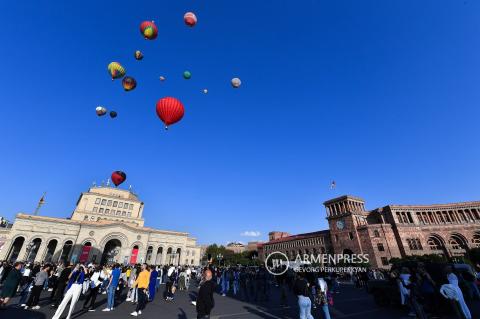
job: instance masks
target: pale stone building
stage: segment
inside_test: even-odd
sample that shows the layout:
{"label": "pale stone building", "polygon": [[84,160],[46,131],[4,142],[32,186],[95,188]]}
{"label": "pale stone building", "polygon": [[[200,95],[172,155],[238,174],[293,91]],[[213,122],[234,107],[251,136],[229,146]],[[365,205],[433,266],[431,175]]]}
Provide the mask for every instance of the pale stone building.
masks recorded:
{"label": "pale stone building", "polygon": [[154,264],[199,265],[200,261],[200,246],[196,244],[196,239],[183,232],[160,230],[144,226],[143,212],[144,204],[133,192],[110,187],[92,187],[86,192],[82,193],[70,218],[55,218],[18,213],[12,226],[0,228],[0,238],[3,238],[4,244],[0,249],[0,260],[20,260],[57,262],[61,261],[106,263],[115,261],[124,264],[131,264],[143,262]]}
{"label": "pale stone building", "polygon": [[232,251],[233,253],[240,254],[238,253],[243,253],[245,250],[246,249],[244,244],[239,242],[230,242],[232,243],[228,243],[225,248],[228,250]]}

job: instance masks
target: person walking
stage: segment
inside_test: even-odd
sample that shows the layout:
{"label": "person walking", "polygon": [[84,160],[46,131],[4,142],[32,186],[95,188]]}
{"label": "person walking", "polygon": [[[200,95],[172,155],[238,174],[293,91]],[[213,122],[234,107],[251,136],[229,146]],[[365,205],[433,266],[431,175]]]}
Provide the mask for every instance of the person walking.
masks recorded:
{"label": "person walking", "polygon": [[40,307],[38,304],[40,296],[41,293],[44,287],[45,281],[48,280],[49,273],[51,265],[45,265],[42,269],[41,271],[37,272],[37,273],[33,282],[33,286],[31,292],[30,297],[25,308],[26,310],[30,307],[35,310],[40,309]]}
{"label": "person walking", "polygon": [[[102,273],[102,266],[98,266],[93,273],[90,278],[90,286],[89,293],[86,298],[83,305],[83,309],[88,309],[89,313],[95,311],[95,302],[101,285],[103,280],[101,277]],[[88,306],[89,300],[90,302],[90,306]]]}
{"label": "person walking", "polygon": [[317,294],[316,303],[321,307],[323,316],[323,319],[328,319],[332,318],[330,316],[328,304],[328,287],[327,283],[324,279],[324,275],[320,274],[317,280]]}
{"label": "person walking", "polygon": [[9,301],[15,294],[22,277],[21,270],[23,266],[23,262],[16,262],[13,266],[13,268],[9,271],[7,276],[3,283],[3,287],[0,296],[0,308],[5,307]]}
{"label": "person walking", "polygon": [[154,266],[151,266],[152,270],[150,274],[149,285],[148,289],[149,293],[149,301],[153,301],[155,296],[156,291],[156,287],[157,283],[158,272]]}
{"label": "person walking", "polygon": [[58,278],[57,283],[52,292],[51,297],[51,301],[53,302],[52,307],[58,307],[58,306],[62,299],[64,294],[65,288],[66,288],[73,268],[73,264],[68,264],[68,266],[61,271]]}
{"label": "person walking", "polygon": [[294,284],[294,294],[298,297],[299,313],[299,319],[314,319],[311,313],[311,301],[309,297],[309,285],[305,277],[303,272],[299,272],[298,277]]}
{"label": "person walking", "polygon": [[135,311],[130,314],[135,317],[141,314],[143,309],[144,309],[147,301],[147,292],[150,280],[150,273],[147,268],[147,264],[143,263],[141,267],[141,271],[136,280],[133,287],[137,287],[138,298],[138,302]]}
{"label": "person walking", "polygon": [[110,311],[114,310],[115,298],[115,294],[117,287],[118,286],[121,273],[120,269],[118,264],[115,264],[111,272],[110,276],[109,281],[106,288],[107,292],[107,307],[101,311],[107,312]]}
{"label": "person walking", "polygon": [[239,275],[240,290],[241,300],[244,301],[249,302],[249,295],[248,291],[249,279],[249,275],[246,270],[245,268],[242,268]]}
{"label": "person walking", "polygon": [[240,274],[238,269],[236,267],[233,271],[233,292],[234,296],[236,296],[238,292],[240,287],[239,286]]}
{"label": "person walking", "polygon": [[215,283],[212,279],[212,274],[211,270],[207,269],[204,274],[204,280],[200,286],[196,302],[197,319],[209,319],[211,311],[214,307],[215,303],[214,301],[213,294],[215,291]]}
{"label": "person walking", "polygon": [[82,291],[82,288],[85,277],[86,270],[84,265],[78,264],[73,271],[70,276],[67,288],[68,289],[62,301],[56,311],[52,319],[59,319],[66,307],[70,301],[70,306],[68,314],[66,319],[70,319],[73,311]]}

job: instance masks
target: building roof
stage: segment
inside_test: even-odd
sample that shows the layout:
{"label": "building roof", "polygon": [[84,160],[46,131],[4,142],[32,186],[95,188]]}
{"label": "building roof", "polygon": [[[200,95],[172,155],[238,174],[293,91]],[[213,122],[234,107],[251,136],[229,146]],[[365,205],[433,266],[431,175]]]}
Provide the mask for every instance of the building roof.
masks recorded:
{"label": "building roof", "polygon": [[328,235],[330,231],[328,230],[321,230],[323,231],[319,231],[307,233],[298,234],[280,238],[265,243],[259,244],[262,245],[271,244],[276,243],[294,240],[303,239],[321,236]]}
{"label": "building roof", "polygon": [[453,208],[469,206],[480,206],[480,201],[469,201],[465,202],[461,202],[451,203],[441,204],[419,205],[390,205],[386,206],[391,208],[390,209],[394,210],[398,209],[403,210],[408,209],[412,210],[419,209],[419,210],[424,209],[440,209]]}
{"label": "building roof", "polygon": [[344,195],[339,197],[337,197],[326,201],[322,204],[326,205],[334,203],[343,201],[348,199],[349,200],[364,202],[365,202],[364,199],[361,198],[356,196],[348,195]]}
{"label": "building roof", "polygon": [[135,231],[141,231],[157,233],[168,234],[175,235],[188,236],[188,232],[183,232],[163,230],[159,230],[154,228],[148,227],[142,227],[127,223],[123,223],[118,221],[108,220],[103,219],[99,221],[79,221],[63,218],[29,215],[31,214],[18,213],[16,217],[20,219],[24,219],[41,221],[50,222],[57,222],[69,224],[74,225],[90,225],[98,227],[107,226],[111,226],[116,225],[124,227],[129,228]]}

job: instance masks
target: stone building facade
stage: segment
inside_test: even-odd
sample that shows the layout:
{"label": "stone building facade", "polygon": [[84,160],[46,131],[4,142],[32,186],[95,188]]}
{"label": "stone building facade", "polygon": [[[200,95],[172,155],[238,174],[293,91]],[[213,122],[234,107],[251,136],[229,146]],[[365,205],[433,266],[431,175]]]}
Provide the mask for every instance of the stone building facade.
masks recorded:
{"label": "stone building facade", "polygon": [[117,262],[124,264],[132,264],[142,262],[154,264],[199,265],[200,261],[200,247],[196,243],[196,239],[183,232],[160,230],[144,226],[143,211],[144,205],[135,194],[129,191],[110,187],[92,187],[86,192],[82,193],[70,218],[55,218],[18,213],[12,226],[5,228],[0,228],[0,236],[6,241],[0,251],[0,260],[20,260],[57,262],[61,261],[102,263]]}
{"label": "stone building facade", "polygon": [[[329,244],[332,252],[339,254],[368,254],[371,266],[381,268],[388,268],[388,261],[394,257],[404,257],[410,255],[439,254],[449,257],[462,256],[469,248],[480,247],[480,201],[432,205],[389,205],[371,210],[366,210],[364,200],[358,197],[346,195],[324,202],[329,228],[323,235],[329,237]],[[294,236],[288,236],[280,239],[284,244],[289,242],[287,251],[303,251],[300,245],[301,241],[296,241]],[[273,239],[263,245],[264,255],[269,251],[277,251],[273,248],[278,246],[278,239]],[[315,247],[308,247],[310,251]]]}
{"label": "stone building facade", "polygon": [[258,245],[259,260],[265,260],[266,256],[273,252],[282,252],[291,260],[295,259],[297,255],[303,256],[305,254],[309,255],[312,254],[316,255],[319,254],[332,253],[332,247],[330,239],[330,235],[328,230],[292,235],[285,232],[279,232],[275,231],[269,233],[269,241]]}
{"label": "stone building facade", "polygon": [[235,242],[230,242],[232,243],[228,243],[225,248],[228,250],[232,251],[232,252],[237,254],[242,253],[247,249],[243,243]]}

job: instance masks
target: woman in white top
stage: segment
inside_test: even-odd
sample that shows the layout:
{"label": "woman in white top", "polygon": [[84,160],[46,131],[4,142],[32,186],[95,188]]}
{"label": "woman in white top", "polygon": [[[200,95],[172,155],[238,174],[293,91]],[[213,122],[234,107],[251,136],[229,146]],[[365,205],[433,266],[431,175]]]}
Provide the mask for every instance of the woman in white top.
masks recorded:
{"label": "woman in white top", "polygon": [[321,307],[323,316],[324,319],[330,319],[330,315],[328,305],[328,286],[322,275],[320,275],[317,280],[317,297],[318,303]]}
{"label": "woman in white top", "polygon": [[[97,295],[104,278],[103,277],[102,267],[100,266],[95,269],[96,270],[91,269],[90,271],[94,271],[93,272],[90,277],[90,281],[89,285],[90,285],[89,293],[86,298],[83,305],[83,309],[88,309],[89,312],[95,311],[95,303]],[[90,301],[90,306],[87,306],[89,301]]]}
{"label": "woman in white top", "polygon": [[453,286],[456,291],[457,302],[458,302],[462,312],[466,319],[471,319],[472,317],[469,309],[465,302],[463,294],[459,286],[458,281],[459,283],[458,278],[453,271],[452,267],[451,266],[447,266],[445,270],[449,284]]}

